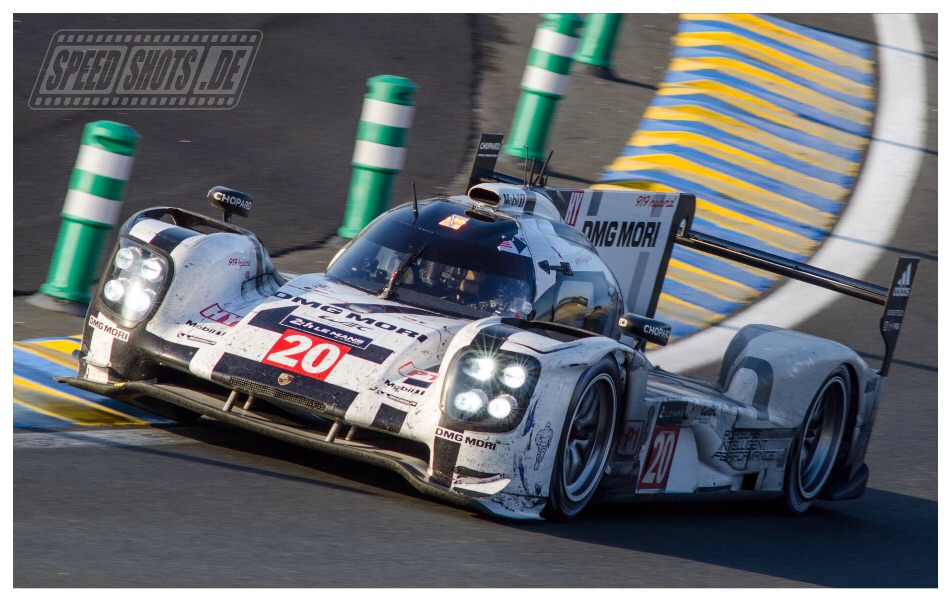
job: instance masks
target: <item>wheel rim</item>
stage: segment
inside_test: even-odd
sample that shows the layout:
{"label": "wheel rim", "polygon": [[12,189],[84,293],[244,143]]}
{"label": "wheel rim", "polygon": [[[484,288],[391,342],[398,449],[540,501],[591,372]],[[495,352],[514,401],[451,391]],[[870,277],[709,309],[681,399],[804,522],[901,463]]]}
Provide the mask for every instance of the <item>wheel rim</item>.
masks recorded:
{"label": "wheel rim", "polygon": [[591,493],[599,480],[600,473],[605,462],[612,435],[612,416],[616,392],[613,380],[608,374],[601,374],[588,384],[576,406],[569,425],[568,437],[564,447],[561,476],[568,499],[575,502],[582,500]]}
{"label": "wheel rim", "polygon": [[845,419],[846,395],[846,386],[844,381],[839,375],[827,381],[818,395],[804,422],[799,457],[799,483],[802,496],[807,500],[814,498],[823,487],[832,469],[842,439]]}

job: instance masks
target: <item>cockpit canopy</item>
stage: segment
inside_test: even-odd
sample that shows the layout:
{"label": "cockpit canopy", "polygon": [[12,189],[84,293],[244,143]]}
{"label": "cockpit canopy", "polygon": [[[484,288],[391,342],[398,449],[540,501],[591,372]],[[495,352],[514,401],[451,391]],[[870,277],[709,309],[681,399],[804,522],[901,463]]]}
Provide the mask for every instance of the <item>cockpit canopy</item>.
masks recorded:
{"label": "cockpit canopy", "polygon": [[620,335],[618,321],[623,311],[623,300],[616,280],[583,233],[561,222],[541,217],[523,217],[529,220],[522,224],[515,218],[490,209],[478,210],[470,204],[446,198],[418,202],[418,218],[408,204],[385,213],[359,234],[326,273],[332,279],[373,294],[432,311],[468,318],[482,318],[493,315],[532,320],[543,320],[571,326],[618,339]]}
{"label": "cockpit canopy", "polygon": [[529,256],[505,250],[513,245],[518,226],[514,219],[477,212],[455,202],[439,200],[418,203],[419,215],[416,219],[410,206],[399,207],[383,215],[356,237],[348,248],[333,264],[326,274],[331,278],[382,297],[389,297],[411,305],[472,318],[481,318],[492,315],[527,318],[532,310],[531,300],[534,294],[534,270]]}

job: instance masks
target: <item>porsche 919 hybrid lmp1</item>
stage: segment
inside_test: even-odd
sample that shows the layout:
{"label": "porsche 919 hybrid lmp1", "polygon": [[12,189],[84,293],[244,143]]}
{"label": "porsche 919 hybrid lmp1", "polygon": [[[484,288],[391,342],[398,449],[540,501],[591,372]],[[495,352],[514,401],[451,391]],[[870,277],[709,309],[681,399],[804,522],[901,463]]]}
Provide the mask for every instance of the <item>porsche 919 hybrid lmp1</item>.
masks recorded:
{"label": "porsche 919 hybrid lmp1", "polygon": [[[225,213],[223,221],[178,208],[151,208],[126,221],[85,320],[78,376],[60,379],[74,386],[125,401],[182,422],[204,416],[303,446],[396,470],[422,492],[490,514],[514,518],[566,520],[578,515],[591,500],[622,502],[673,498],[775,498],[793,513],[803,512],[817,499],[839,500],[860,497],[868,479],[865,452],[918,260],[901,257],[890,290],[693,231],[694,196],[686,194],[548,188],[543,168],[520,179],[494,172],[501,134],[482,134],[467,195],[413,201],[382,214],[335,256],[326,273],[292,276],[278,272],[256,235],[231,223],[231,213],[247,216],[252,198],[235,190],[213,188],[208,199]],[[738,332],[725,352],[718,380],[709,383],[653,367],[644,354],[646,343],[665,345],[672,329],[653,317],[674,242],[884,305],[885,360],[877,372],[853,351],[837,342],[765,325],[748,326]]]}

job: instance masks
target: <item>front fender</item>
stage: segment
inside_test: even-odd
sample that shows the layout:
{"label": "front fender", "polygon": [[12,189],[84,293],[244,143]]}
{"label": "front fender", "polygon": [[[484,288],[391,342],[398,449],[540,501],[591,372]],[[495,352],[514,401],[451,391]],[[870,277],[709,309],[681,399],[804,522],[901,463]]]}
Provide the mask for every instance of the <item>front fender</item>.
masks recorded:
{"label": "front fender", "polygon": [[[120,239],[113,251],[88,310],[80,360],[79,375],[101,382],[154,378],[158,364],[169,364],[185,370],[198,349],[216,344],[249,309],[279,287],[283,280],[271,263],[266,250],[251,232],[188,211],[160,207],[139,212],[126,221],[120,230]],[[116,253],[123,244],[147,252],[164,260],[168,269],[166,278],[154,294],[153,306],[142,316],[133,321],[121,312],[123,306],[109,305],[104,299],[104,288],[111,276],[117,277],[113,264]],[[199,225],[219,231],[206,234],[193,229]],[[175,223],[160,220],[169,215]]]}
{"label": "front fender", "polygon": [[619,354],[632,351],[612,339],[600,336],[586,336],[574,338],[546,335],[540,330],[531,331],[528,323],[520,327],[510,321],[493,317],[471,323],[458,333],[447,350],[440,378],[444,383],[452,374],[453,358],[470,347],[487,347],[532,357],[540,363],[540,375],[522,419],[510,431],[487,433],[459,427],[445,412],[445,398],[440,398],[439,420],[433,432],[430,474],[459,493],[477,498],[494,513],[538,513],[548,495],[557,444],[562,432],[569,403],[578,379],[588,367],[610,353],[618,353],[618,363],[623,359]]}

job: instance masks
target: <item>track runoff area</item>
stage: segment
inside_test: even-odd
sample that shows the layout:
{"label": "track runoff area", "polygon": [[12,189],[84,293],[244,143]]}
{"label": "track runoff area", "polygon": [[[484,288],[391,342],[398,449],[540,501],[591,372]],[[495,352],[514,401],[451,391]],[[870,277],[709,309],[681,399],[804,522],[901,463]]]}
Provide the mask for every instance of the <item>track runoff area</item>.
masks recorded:
{"label": "track runoff area", "polygon": [[[891,235],[919,170],[926,121],[921,43],[913,15],[875,15],[879,51],[877,103],[875,107],[873,51],[870,45],[763,16],[684,15],[674,40],[674,52],[665,80],[621,156],[608,166],[596,188],[689,191],[697,195],[696,229],[859,278],[872,267]],[[648,355],[671,371],[697,368],[718,361],[735,332],[747,323],[762,322],[790,328],[828,306],[838,295],[800,282],[786,282],[767,298],[753,302],[776,281],[775,277],[676,246],[656,316],[673,324],[675,342]],[[14,341],[14,428],[163,424],[168,422],[122,403],[54,384],[53,376],[75,374],[79,336]],[[868,158],[859,180],[855,178],[865,151]]]}

